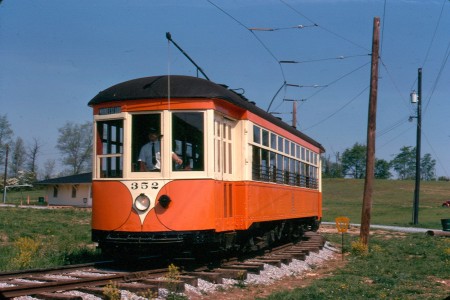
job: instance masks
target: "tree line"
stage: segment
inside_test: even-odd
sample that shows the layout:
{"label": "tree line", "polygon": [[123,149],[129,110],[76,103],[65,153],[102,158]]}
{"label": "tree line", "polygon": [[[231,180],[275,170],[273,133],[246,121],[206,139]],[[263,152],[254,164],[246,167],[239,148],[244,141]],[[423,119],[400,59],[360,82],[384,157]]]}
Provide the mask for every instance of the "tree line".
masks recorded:
{"label": "tree line", "polygon": [[[8,120],[7,115],[0,115],[0,165],[2,170],[0,178],[0,187],[3,187],[5,180],[5,173],[3,170],[6,170],[6,185],[31,184],[37,180],[46,179],[54,177],[78,174],[91,171],[92,147],[93,143],[92,130],[92,123],[77,124],[68,122],[58,130],[58,136],[56,148],[60,155],[55,158],[50,158],[42,162],[42,167],[39,167],[39,162],[44,144],[37,138],[33,138],[27,143],[19,136],[14,136],[14,132]],[[63,168],[61,172],[56,170],[58,161]]]}
{"label": "tree line", "polygon": [[[350,178],[361,179],[365,177],[366,169],[366,145],[355,143],[352,148],[347,148],[341,155],[337,153],[335,158],[331,158],[330,156],[322,157],[323,175],[324,178]],[[395,174],[397,179],[406,180],[415,179],[416,173],[416,148],[411,146],[403,146],[390,162],[383,159],[375,159],[375,178],[380,179],[392,179]],[[449,180],[445,177],[436,178],[435,168],[436,162],[428,152],[421,159],[420,164],[421,180],[427,181],[434,180]]]}
{"label": "tree line", "polygon": [[[58,130],[58,136],[56,148],[60,155],[56,158],[49,158],[42,163],[42,167],[37,166],[44,146],[38,138],[33,138],[27,143],[20,137],[15,137],[6,115],[0,115],[0,166],[4,167],[7,161],[7,185],[30,184],[38,180],[61,176],[78,174],[91,171],[91,165],[93,141],[92,132],[92,123],[77,124],[68,122]],[[359,179],[364,178],[366,166],[366,145],[355,143],[352,147],[345,150],[341,156],[338,152],[334,158],[328,156],[322,156],[323,178],[354,178]],[[416,168],[416,148],[409,146],[403,146],[390,162],[380,158],[375,160],[375,179],[389,179],[395,177],[401,180],[414,179]],[[436,178],[435,169],[436,162],[428,152],[421,159],[421,180],[449,180],[445,177]],[[0,188],[4,182],[4,172],[0,174]],[[56,172],[57,161],[63,167],[62,171]]]}

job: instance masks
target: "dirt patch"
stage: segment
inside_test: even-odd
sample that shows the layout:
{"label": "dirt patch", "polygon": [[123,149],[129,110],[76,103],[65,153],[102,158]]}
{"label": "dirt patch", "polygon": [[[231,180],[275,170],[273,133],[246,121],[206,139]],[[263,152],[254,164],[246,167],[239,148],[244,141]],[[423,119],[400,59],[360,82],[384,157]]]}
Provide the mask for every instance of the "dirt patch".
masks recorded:
{"label": "dirt patch", "polygon": [[[376,235],[381,237],[385,239],[401,238],[406,237],[409,233],[394,231],[378,229],[371,229],[370,231],[370,235]],[[331,233],[338,234],[338,232],[335,226],[333,225],[326,225],[322,224],[319,230],[320,233]],[[345,234],[350,234],[348,235],[356,236],[360,235],[360,227],[351,226]]]}

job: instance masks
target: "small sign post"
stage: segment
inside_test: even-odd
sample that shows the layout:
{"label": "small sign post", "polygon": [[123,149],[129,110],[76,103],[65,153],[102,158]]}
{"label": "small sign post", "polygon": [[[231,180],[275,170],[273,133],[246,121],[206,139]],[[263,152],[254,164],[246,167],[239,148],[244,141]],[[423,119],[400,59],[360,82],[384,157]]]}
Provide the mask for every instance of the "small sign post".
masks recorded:
{"label": "small sign post", "polygon": [[350,218],[341,216],[342,217],[338,217],[335,219],[336,225],[337,230],[342,234],[342,238],[341,240],[342,246],[341,250],[342,254],[342,260],[344,260],[344,233],[347,232],[347,231],[349,227],[349,219]]}

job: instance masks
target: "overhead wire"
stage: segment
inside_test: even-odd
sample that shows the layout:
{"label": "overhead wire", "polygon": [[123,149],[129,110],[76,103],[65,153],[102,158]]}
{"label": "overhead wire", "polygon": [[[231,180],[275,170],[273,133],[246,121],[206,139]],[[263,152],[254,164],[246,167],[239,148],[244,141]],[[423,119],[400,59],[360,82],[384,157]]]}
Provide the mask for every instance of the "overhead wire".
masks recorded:
{"label": "overhead wire", "polygon": [[312,128],[317,126],[331,118],[350,104],[360,96],[370,87],[370,85],[366,87],[355,96],[342,106],[337,110],[326,117],[318,122],[306,128],[305,128],[301,130],[306,131]]}
{"label": "overhead wire", "polygon": [[304,63],[319,62],[333,60],[341,60],[351,58],[366,56],[371,55],[370,53],[368,54],[363,54],[346,56],[342,56],[327,58],[315,59],[300,61],[290,61],[284,60],[286,61],[280,61],[280,63],[297,64]]}
{"label": "overhead wire", "polygon": [[377,131],[376,136],[379,137],[380,137],[386,134],[400,126],[407,122],[409,122],[410,117],[408,116],[401,119],[390,125],[386,128],[382,129],[384,130]]}
{"label": "overhead wire", "polygon": [[360,45],[341,35],[334,32],[323,26],[318,24],[313,20],[308,17],[283,0],[278,0],[285,5],[293,11],[299,15],[306,19],[320,28],[325,31],[333,35],[350,43],[359,48],[361,48],[365,50],[370,52],[370,49],[368,49],[365,47]]}
{"label": "overhead wire", "polygon": [[446,54],[445,54],[439,70],[435,80],[432,87],[430,94],[427,99],[426,102],[426,104],[424,108],[424,114],[425,114],[427,110],[436,89],[441,76],[446,64],[447,64],[449,56],[450,56],[450,39],[446,50]]}
{"label": "overhead wire", "polygon": [[[271,100],[267,110],[269,112],[273,102],[284,86],[286,88],[287,83],[282,63],[287,61],[282,61],[278,60],[274,54],[267,46],[253,31],[274,31],[284,29],[288,29],[310,27],[320,27],[325,30],[354,45],[370,52],[367,48],[363,47],[340,35],[319,25],[303,14],[282,0],[279,0],[283,3],[297,13],[312,23],[312,25],[300,25],[292,27],[278,28],[251,28],[247,26],[216,4],[210,0],[206,0],[211,4],[247,30],[251,32],[254,37],[264,48],[272,57],[272,58],[276,60],[280,67],[281,73],[283,79],[283,83],[274,96]],[[329,84],[325,86],[320,90],[316,93],[314,93],[311,97],[315,95],[325,88],[329,86]],[[345,75],[332,82],[333,83],[338,81],[347,75]],[[350,57],[364,56],[362,55],[354,55]],[[342,57],[334,58],[335,59],[342,59]],[[351,74],[351,71],[348,75]]]}
{"label": "overhead wire", "polygon": [[319,89],[318,91],[307,97],[305,98],[308,100],[315,96],[326,88],[332,85],[346,77],[361,69],[366,66],[370,64],[370,61],[366,63],[347,73],[332,81],[325,85],[327,86],[324,87]]}
{"label": "overhead wire", "polygon": [[429,43],[427,51],[423,62],[421,67],[423,68],[428,59],[430,52],[436,36],[437,30],[440,24],[445,5],[448,0],[443,0],[440,13],[434,30],[430,43]]}
{"label": "overhead wire", "polygon": [[439,158],[439,157],[431,144],[426,134],[424,132],[423,134],[428,145],[431,149],[439,164],[445,174],[445,175],[448,179],[449,175],[445,166]]}
{"label": "overhead wire", "polygon": [[[424,59],[421,65],[421,68],[424,68],[426,63],[428,60],[429,55],[436,36],[436,34],[440,24],[445,5],[446,4],[448,0],[443,0],[440,13],[438,19],[436,23],[432,37],[428,46],[426,54]],[[410,90],[413,90],[414,86],[417,82],[417,76],[414,80],[414,81],[411,86]]]}
{"label": "overhead wire", "polygon": [[403,131],[399,134],[393,138],[386,142],[380,146],[377,146],[377,149],[383,148],[385,146],[398,139],[398,137],[402,136],[404,134],[408,131],[411,130],[412,127],[408,127],[407,129]]}
{"label": "overhead wire", "polygon": [[282,77],[283,77],[283,81],[286,82],[284,71],[279,61],[274,54],[262,41],[249,27],[245,25],[226,11],[220,7],[210,0],[207,0],[209,3],[218,9],[237,23],[241,26],[243,27],[251,33],[254,37],[278,64],[280,68]]}

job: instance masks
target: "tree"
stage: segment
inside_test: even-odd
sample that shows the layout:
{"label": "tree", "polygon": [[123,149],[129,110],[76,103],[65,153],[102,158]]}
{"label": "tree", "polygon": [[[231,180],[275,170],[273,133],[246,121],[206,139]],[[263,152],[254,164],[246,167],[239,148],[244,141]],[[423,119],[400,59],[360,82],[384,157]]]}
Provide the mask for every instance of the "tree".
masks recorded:
{"label": "tree", "polygon": [[19,137],[17,137],[11,148],[11,160],[10,164],[11,176],[14,177],[19,177],[19,172],[24,172],[24,167],[26,156],[26,152],[23,140]]}
{"label": "tree", "polygon": [[44,179],[48,179],[52,178],[54,173],[56,162],[54,159],[49,159],[45,161],[44,166]]}
{"label": "tree", "polygon": [[401,152],[395,156],[393,160],[391,161],[391,165],[398,175],[399,179],[405,180],[406,179],[415,179],[415,165],[416,167],[415,159],[416,161],[415,147],[409,146],[405,146],[400,149]]}
{"label": "tree", "polygon": [[12,139],[13,133],[13,131],[7,118],[7,115],[0,115],[0,164],[4,166],[4,161],[6,153],[6,145],[10,144]]}
{"label": "tree", "polygon": [[322,159],[323,171],[323,175],[322,173],[323,178],[342,178],[342,169],[339,158],[339,153],[337,153],[336,156],[336,161],[334,162],[331,160],[330,156],[323,156]]}
{"label": "tree", "polygon": [[353,147],[344,151],[342,155],[342,171],[344,176],[349,175],[356,179],[363,178],[365,176],[366,160],[366,146],[358,143],[355,143]]}
{"label": "tree", "polygon": [[389,170],[390,170],[390,164],[388,161],[381,159],[376,159],[375,164],[375,174],[374,174],[376,179],[389,179],[392,175]]}
{"label": "tree", "polygon": [[92,145],[93,141],[92,134],[92,127],[90,121],[83,124],[76,124],[69,122],[59,129],[59,135],[57,143],[57,147],[63,157],[63,164],[70,168],[69,173],[72,174],[78,174],[84,171],[90,170],[90,161],[92,154]]}
{"label": "tree", "polygon": [[33,143],[29,145],[27,149],[28,163],[28,170],[33,173],[37,173],[37,158],[39,154],[40,150],[42,146],[38,139],[34,138],[33,139]]}
{"label": "tree", "polygon": [[432,159],[430,154],[428,153],[424,155],[424,156],[421,160],[421,179],[424,180],[431,181],[429,180],[434,180],[436,177],[435,170],[436,160]]}

